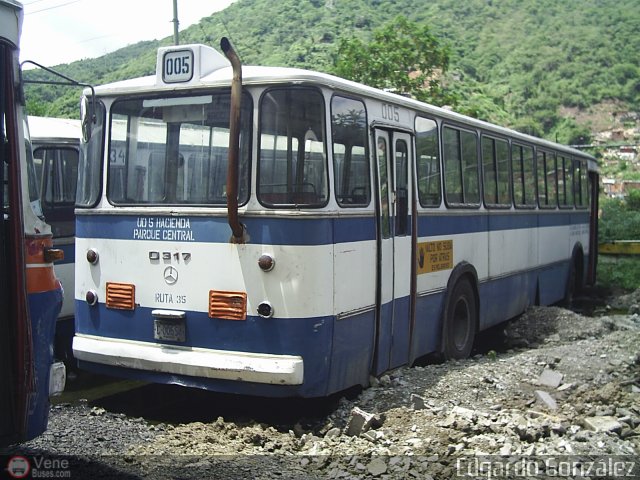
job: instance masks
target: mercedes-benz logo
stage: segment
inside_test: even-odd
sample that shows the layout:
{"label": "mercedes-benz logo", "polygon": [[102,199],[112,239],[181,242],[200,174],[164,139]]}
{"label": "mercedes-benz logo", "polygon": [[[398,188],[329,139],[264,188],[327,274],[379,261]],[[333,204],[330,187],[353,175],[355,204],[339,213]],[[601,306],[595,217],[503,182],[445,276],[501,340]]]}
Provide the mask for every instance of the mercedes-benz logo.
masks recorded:
{"label": "mercedes-benz logo", "polygon": [[171,285],[176,283],[178,279],[178,271],[173,266],[169,266],[165,268],[164,273],[164,278],[167,284]]}

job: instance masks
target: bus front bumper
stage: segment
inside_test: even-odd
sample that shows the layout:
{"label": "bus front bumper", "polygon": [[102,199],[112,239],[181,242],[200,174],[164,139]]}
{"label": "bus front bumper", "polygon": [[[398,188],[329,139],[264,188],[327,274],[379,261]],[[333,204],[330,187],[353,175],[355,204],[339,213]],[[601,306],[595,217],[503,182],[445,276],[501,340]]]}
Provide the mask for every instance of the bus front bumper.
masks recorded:
{"label": "bus front bumper", "polygon": [[301,385],[303,381],[304,366],[302,357],[298,356],[265,354],[168,345],[78,334],[73,338],[73,355],[78,360],[111,366],[213,379],[221,379],[279,385]]}

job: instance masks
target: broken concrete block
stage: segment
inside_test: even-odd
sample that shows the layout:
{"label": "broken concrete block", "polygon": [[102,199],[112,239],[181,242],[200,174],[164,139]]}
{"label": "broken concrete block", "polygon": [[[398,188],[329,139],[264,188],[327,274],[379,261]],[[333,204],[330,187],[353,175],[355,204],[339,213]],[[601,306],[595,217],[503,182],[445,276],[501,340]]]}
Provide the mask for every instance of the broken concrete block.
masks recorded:
{"label": "broken concrete block", "polygon": [[551,388],[557,388],[561,385],[563,378],[563,374],[553,370],[549,369],[545,369],[542,373],[538,379],[539,384]]}
{"label": "broken concrete block", "polygon": [[585,418],[583,422],[585,427],[586,428],[595,432],[609,432],[620,433],[622,430],[622,425],[615,417],[609,416],[598,416],[596,417],[589,417]]}
{"label": "broken concrete block", "polygon": [[458,406],[454,406],[452,410],[452,413],[460,417],[462,417],[468,420],[475,420],[477,415],[475,411],[470,409]]}
{"label": "broken concrete block", "polygon": [[366,412],[357,407],[354,407],[351,412],[351,416],[347,426],[346,435],[353,436],[357,436],[371,429],[379,428],[382,424],[382,420],[380,416]]}
{"label": "broken concrete block", "polygon": [[557,404],[555,400],[549,393],[541,390],[536,390],[535,395],[536,401],[551,410],[557,410]]}

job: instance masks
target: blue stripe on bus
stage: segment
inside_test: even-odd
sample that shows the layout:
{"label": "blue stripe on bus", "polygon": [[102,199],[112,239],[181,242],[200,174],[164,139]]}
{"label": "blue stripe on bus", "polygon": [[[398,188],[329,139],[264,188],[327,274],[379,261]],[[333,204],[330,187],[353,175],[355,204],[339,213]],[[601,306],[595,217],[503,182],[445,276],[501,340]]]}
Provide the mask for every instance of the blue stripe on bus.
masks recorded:
{"label": "blue stripe on bus", "polygon": [[[232,235],[226,218],[216,217],[203,217],[119,216],[98,215],[94,216],[77,216],[76,234],[77,238],[95,238],[116,239],[227,243]],[[241,218],[249,234],[251,243],[277,245],[322,245],[370,240],[375,239],[375,227],[374,216],[343,219],[339,218]],[[157,229],[158,219],[163,219],[164,225]],[[148,220],[154,221],[152,227]]]}
{"label": "blue stripe on bus", "polygon": [[[98,238],[128,240],[227,243],[232,234],[225,217],[177,217],[161,216],[83,215],[77,217],[76,234],[78,238]],[[246,225],[251,243],[257,244],[310,246],[375,240],[376,236],[375,216],[365,217],[318,218],[269,218],[247,217],[240,220]],[[421,214],[418,220],[418,237],[440,236],[470,233],[581,224],[587,224],[589,220],[588,211],[550,213],[534,212],[477,213],[469,214],[435,215]]]}

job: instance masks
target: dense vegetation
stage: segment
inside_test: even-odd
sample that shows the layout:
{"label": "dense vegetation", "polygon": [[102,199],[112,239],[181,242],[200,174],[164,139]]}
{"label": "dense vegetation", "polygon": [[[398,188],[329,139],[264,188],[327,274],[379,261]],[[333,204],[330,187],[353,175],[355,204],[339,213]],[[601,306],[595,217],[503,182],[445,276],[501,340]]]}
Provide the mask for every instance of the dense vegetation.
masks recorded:
{"label": "dense vegetation", "polygon": [[632,190],[625,200],[616,199],[606,199],[602,200],[601,205],[599,236],[601,242],[609,242],[617,240],[640,240],[640,190]]}
{"label": "dense vegetation", "polygon": [[[599,227],[599,242],[609,242],[617,240],[640,240],[640,189],[630,192],[625,200],[615,199],[602,199]],[[598,271],[598,283],[610,287],[621,287],[627,290],[635,290],[640,284],[640,258],[632,256],[600,256]]]}
{"label": "dense vegetation", "polygon": [[[302,0],[239,0],[228,8],[209,17],[181,33],[181,43],[206,43],[216,46],[223,35],[231,38],[245,63],[299,67],[335,72],[338,48],[342,41],[356,38],[368,42],[374,31],[387,25],[399,14],[425,27],[450,51],[450,64],[443,84],[458,96],[457,108],[464,112],[536,135],[573,143],[589,140],[589,125],[577,125],[574,119],[562,117],[562,107],[587,108],[613,98],[632,110],[640,107],[640,70],[637,63],[637,53],[640,49],[640,36],[637,32],[640,16],[637,0],[481,0]],[[153,73],[155,66],[155,48],[172,40],[169,36],[161,42],[143,42],[101,57],[59,66],[59,70],[82,81],[97,84]],[[79,90],[31,86],[27,92],[32,113],[52,115],[76,116]],[[45,65],[47,59],[35,59]]]}

